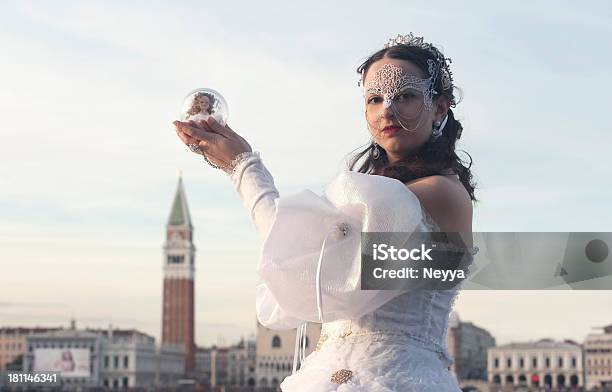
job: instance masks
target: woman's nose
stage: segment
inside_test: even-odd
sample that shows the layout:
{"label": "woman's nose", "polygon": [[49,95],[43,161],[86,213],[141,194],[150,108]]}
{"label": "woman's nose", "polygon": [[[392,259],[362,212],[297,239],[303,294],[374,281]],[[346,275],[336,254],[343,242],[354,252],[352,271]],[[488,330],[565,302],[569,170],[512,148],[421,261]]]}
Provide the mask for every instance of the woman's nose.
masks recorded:
{"label": "woman's nose", "polygon": [[383,118],[390,119],[394,119],[395,117],[395,113],[394,113],[392,105],[383,105],[383,110],[381,115]]}

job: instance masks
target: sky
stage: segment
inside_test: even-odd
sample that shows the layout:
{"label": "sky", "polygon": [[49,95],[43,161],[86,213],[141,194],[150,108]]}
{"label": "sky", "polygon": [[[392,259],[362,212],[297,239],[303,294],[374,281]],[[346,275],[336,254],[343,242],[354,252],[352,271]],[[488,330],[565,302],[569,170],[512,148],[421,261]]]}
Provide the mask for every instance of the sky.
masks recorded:
{"label": "sky", "polygon": [[[308,188],[319,193],[342,167],[347,154],[369,142],[355,68],[391,37],[412,31],[438,46],[451,59],[455,82],[464,94],[455,114],[465,127],[459,148],[470,153],[477,187],[473,231],[612,231],[612,173],[607,157],[612,141],[608,116],[612,83],[609,65],[612,60],[612,7],[606,1],[576,2],[399,1],[263,2],[61,1],[5,1],[0,4],[0,117],[0,326],[67,326],[73,316],[78,326],[136,328],[159,338],[161,321],[162,253],[166,224],[181,169],[195,231],[196,259],[196,338],[197,344],[230,343],[255,331],[254,285],[259,243],[249,218],[227,177],[207,166],[181,144],[172,127],[184,94],[198,87],[210,87],[222,92],[229,104],[229,125],[260,152],[282,195]],[[591,327],[612,324],[612,298],[611,291],[479,291],[462,291],[455,308],[461,318],[488,329],[500,343],[546,338],[583,340]]]}

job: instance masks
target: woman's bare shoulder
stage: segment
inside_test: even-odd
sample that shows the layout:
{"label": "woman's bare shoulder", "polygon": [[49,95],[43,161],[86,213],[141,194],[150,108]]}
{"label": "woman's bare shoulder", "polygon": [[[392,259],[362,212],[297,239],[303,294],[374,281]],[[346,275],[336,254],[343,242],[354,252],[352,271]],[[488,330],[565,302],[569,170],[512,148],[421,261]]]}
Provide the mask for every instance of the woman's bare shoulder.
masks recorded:
{"label": "woman's bare shoulder", "polygon": [[408,182],[406,186],[416,195],[423,206],[438,225],[442,231],[449,232],[471,232],[473,207],[471,199],[466,189],[456,176],[433,175]]}

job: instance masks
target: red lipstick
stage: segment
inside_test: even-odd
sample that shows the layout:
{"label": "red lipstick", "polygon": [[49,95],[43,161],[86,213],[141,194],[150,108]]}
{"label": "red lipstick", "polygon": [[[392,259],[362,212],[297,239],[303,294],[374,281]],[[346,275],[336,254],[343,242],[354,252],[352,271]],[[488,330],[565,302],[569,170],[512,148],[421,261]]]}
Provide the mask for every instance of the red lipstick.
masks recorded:
{"label": "red lipstick", "polygon": [[395,134],[397,132],[401,129],[399,126],[392,125],[384,128],[383,127],[382,133],[383,133],[390,136],[391,135]]}

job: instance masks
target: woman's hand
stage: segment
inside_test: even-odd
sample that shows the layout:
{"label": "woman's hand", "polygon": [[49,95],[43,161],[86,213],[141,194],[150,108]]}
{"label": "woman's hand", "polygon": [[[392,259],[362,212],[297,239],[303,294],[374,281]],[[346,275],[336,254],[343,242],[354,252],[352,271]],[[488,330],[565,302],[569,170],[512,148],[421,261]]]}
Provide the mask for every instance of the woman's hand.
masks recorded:
{"label": "woman's hand", "polygon": [[192,121],[188,122],[174,121],[177,133],[180,139],[188,146],[196,144],[209,161],[223,169],[240,153],[252,151],[251,147],[247,141],[235,132],[228,125],[222,126],[211,115],[207,120],[203,120],[198,123]]}

